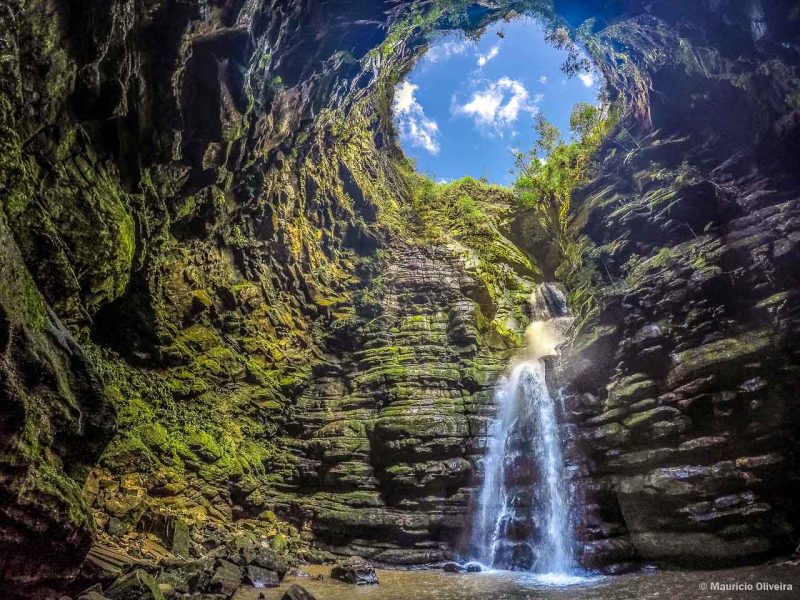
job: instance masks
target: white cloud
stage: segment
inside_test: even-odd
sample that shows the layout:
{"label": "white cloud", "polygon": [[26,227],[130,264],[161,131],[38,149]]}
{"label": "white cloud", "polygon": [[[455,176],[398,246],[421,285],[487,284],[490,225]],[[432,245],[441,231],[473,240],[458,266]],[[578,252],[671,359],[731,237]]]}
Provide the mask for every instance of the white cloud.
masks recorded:
{"label": "white cloud", "polygon": [[432,154],[438,154],[440,147],[438,139],[439,135],[439,129],[436,121],[427,117],[421,105],[417,100],[415,96],[418,86],[404,80],[395,90],[394,109],[401,137],[408,139],[413,146],[422,148]]}
{"label": "white cloud", "polygon": [[406,81],[404,81],[395,89],[394,104],[394,112],[401,115],[411,113],[418,104],[415,98],[415,92],[419,87]]}
{"label": "white cloud", "polygon": [[539,82],[544,85],[548,84],[548,80],[547,76],[543,75],[539,78]]}
{"label": "white cloud", "polygon": [[424,60],[433,63],[450,58],[451,56],[462,55],[467,51],[469,44],[463,40],[449,41],[439,44],[431,45],[424,56]]}
{"label": "white cloud", "polygon": [[518,119],[520,112],[536,113],[538,109],[537,105],[544,97],[538,93],[532,102],[529,93],[522,83],[507,77],[503,77],[494,82],[490,82],[484,89],[474,92],[468,102],[462,105],[454,105],[454,112],[472,117],[477,125],[498,128],[504,127],[513,123]]}
{"label": "white cloud", "polygon": [[495,45],[489,50],[487,54],[480,54],[478,57],[477,63],[479,67],[483,67],[491,60],[498,56],[499,52],[499,46]]}
{"label": "white cloud", "polygon": [[589,72],[587,73],[580,73],[578,76],[584,86],[588,87],[592,87],[595,82],[595,77],[594,72]]}

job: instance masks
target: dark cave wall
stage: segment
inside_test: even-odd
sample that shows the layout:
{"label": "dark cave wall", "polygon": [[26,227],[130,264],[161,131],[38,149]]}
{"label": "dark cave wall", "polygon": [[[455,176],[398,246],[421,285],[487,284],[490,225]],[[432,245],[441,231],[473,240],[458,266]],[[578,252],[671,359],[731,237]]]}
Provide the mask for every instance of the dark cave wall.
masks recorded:
{"label": "dark cave wall", "polygon": [[[591,241],[590,262],[596,269],[597,308],[563,360],[563,379],[570,382],[570,418],[580,433],[576,455],[584,457],[581,488],[587,495],[581,526],[586,563],[656,560],[693,566],[750,560],[793,549],[798,539],[796,518],[798,397],[797,392],[798,264],[797,64],[798,12],[790,3],[770,3],[765,31],[753,25],[752,3],[714,2],[685,5],[653,2],[643,5],[642,15],[606,27],[597,48],[604,57],[601,63],[611,82],[638,81],[645,94],[629,101],[638,117],[607,143],[596,180],[576,193],[581,230]],[[608,68],[619,64],[620,52],[629,58],[616,75]]]}
{"label": "dark cave wall", "polygon": [[[1,557],[3,589],[13,592],[59,586],[74,575],[94,535],[132,530],[151,504],[187,497],[177,510],[230,522],[232,498],[249,494],[268,477],[292,468],[274,436],[291,411],[287,401],[314,361],[317,320],[326,324],[355,281],[355,250],[343,248],[353,238],[369,249],[377,236],[337,186],[337,155],[320,168],[329,139],[308,136],[309,125],[322,108],[344,104],[364,52],[383,36],[384,9],[372,3],[222,2],[14,2],[1,5],[0,77],[2,286],[3,496]],[[127,489],[109,483],[142,472],[143,486]],[[174,497],[156,501],[148,492],[165,487]]]}
{"label": "dark cave wall", "polygon": [[[303,537],[394,562],[421,562],[449,556],[465,521],[487,419],[491,381],[520,342],[525,291],[540,275],[524,256],[502,275],[481,268],[480,242],[413,236],[415,223],[387,120],[386,88],[412,61],[425,28],[476,25],[527,3],[483,2],[470,6],[471,19],[405,19],[413,2],[161,1],[69,2],[18,0],[0,6],[0,180],[3,271],[0,278],[3,415],[3,582],[10,590],[59,583],[73,574],[92,537],[134,531],[143,513],[163,511],[164,495],[186,513],[225,522],[271,509],[303,526]],[[746,559],[783,550],[795,535],[788,490],[796,483],[797,203],[798,14],[790,2],[764,3],[766,35],[755,41],[750,1],[648,2],[555,2],[571,26],[593,31],[586,41],[625,108],[622,125],[603,150],[593,184],[577,192],[575,230],[591,241],[587,262],[597,306],[564,361],[571,419],[581,436],[584,558],[593,567],[639,559]],[[134,491],[93,484],[141,474]],[[503,217],[486,238],[506,247]]]}

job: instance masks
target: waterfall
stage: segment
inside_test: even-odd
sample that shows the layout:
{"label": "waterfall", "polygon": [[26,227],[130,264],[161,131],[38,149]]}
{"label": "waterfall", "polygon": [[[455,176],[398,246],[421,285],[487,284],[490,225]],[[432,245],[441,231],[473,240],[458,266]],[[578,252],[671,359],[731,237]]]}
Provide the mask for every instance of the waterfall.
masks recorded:
{"label": "waterfall", "polygon": [[758,41],[768,34],[768,29],[765,14],[761,0],[753,0],[750,9],[749,16],[751,24],[751,28],[754,41]]}
{"label": "waterfall", "polygon": [[490,428],[484,466],[484,481],[478,497],[472,536],[472,546],[478,561],[499,568],[568,575],[574,568],[574,543],[570,517],[569,491],[555,402],[548,389],[541,357],[556,354],[556,348],[571,320],[563,292],[553,284],[540,284],[530,299],[534,320],[526,331],[527,345],[524,355],[498,384],[495,395],[497,415]]}

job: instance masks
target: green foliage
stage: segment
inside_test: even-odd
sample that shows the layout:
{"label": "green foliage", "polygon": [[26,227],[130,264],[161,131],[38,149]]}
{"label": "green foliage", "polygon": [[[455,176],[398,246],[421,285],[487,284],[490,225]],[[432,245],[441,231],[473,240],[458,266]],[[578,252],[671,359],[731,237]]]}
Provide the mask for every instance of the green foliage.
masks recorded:
{"label": "green foliage", "polygon": [[536,210],[543,226],[563,252],[570,236],[569,229],[572,190],[585,182],[590,174],[594,154],[616,122],[616,112],[606,106],[598,107],[585,103],[576,103],[570,117],[571,140],[563,140],[558,129],[541,115],[537,115],[535,127],[538,138],[532,150],[526,153],[517,152],[515,158],[518,171],[518,178],[514,185],[520,208],[532,208]]}
{"label": "green foliage", "polygon": [[[402,160],[396,167],[403,177],[407,189],[404,195],[408,198],[404,219],[409,225],[403,232],[410,242],[422,246],[446,246],[459,255],[466,266],[482,284],[481,304],[488,310],[488,305],[501,306],[512,313],[517,307],[516,294],[526,297],[530,278],[540,274],[539,268],[516,246],[508,239],[512,222],[517,212],[513,190],[469,177],[446,183],[437,184],[414,170],[413,164]],[[504,317],[493,321],[490,327],[506,340],[512,333],[503,329]]]}
{"label": "green foliage", "polygon": [[556,24],[547,29],[545,36],[545,40],[556,48],[567,52],[567,57],[561,67],[561,69],[567,76],[572,77],[582,72],[590,71],[592,67],[591,62],[581,53],[580,49],[570,35],[569,31],[564,26]]}
{"label": "green foliage", "polygon": [[557,274],[565,282],[571,283],[576,297],[572,299],[574,306],[583,317],[592,310],[591,278],[584,265],[588,241],[575,235],[574,218],[571,201],[573,190],[586,183],[591,174],[595,154],[619,119],[615,108],[605,104],[599,107],[585,103],[576,103],[570,115],[571,139],[563,140],[558,129],[541,115],[537,115],[535,128],[538,138],[529,152],[517,152],[515,156],[518,174],[514,187],[518,207],[533,211],[537,223],[556,251],[561,261]]}
{"label": "green foliage", "polygon": [[510,215],[513,209],[513,198],[508,189],[502,186],[489,184],[471,177],[467,177],[448,183],[439,184],[416,172],[410,163],[401,163],[398,167],[405,179],[409,189],[411,202],[408,207],[408,217],[415,226],[415,236],[425,241],[442,241],[448,238],[453,238],[465,241],[481,238],[490,238],[497,235],[496,227]]}

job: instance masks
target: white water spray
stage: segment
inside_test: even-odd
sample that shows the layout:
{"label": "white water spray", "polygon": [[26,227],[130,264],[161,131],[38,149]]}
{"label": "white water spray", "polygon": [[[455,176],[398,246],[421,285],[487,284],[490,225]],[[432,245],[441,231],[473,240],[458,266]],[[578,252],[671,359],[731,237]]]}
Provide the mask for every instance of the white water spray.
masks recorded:
{"label": "white water spray", "polygon": [[532,298],[533,314],[537,318],[526,331],[527,345],[524,358],[513,367],[509,376],[499,382],[495,396],[498,412],[489,432],[484,483],[479,496],[472,541],[479,561],[492,566],[545,573],[552,577],[568,576],[574,569],[574,543],[570,518],[569,494],[555,403],[548,390],[541,358],[556,354],[556,348],[571,320],[563,294],[550,283],[538,287]]}

